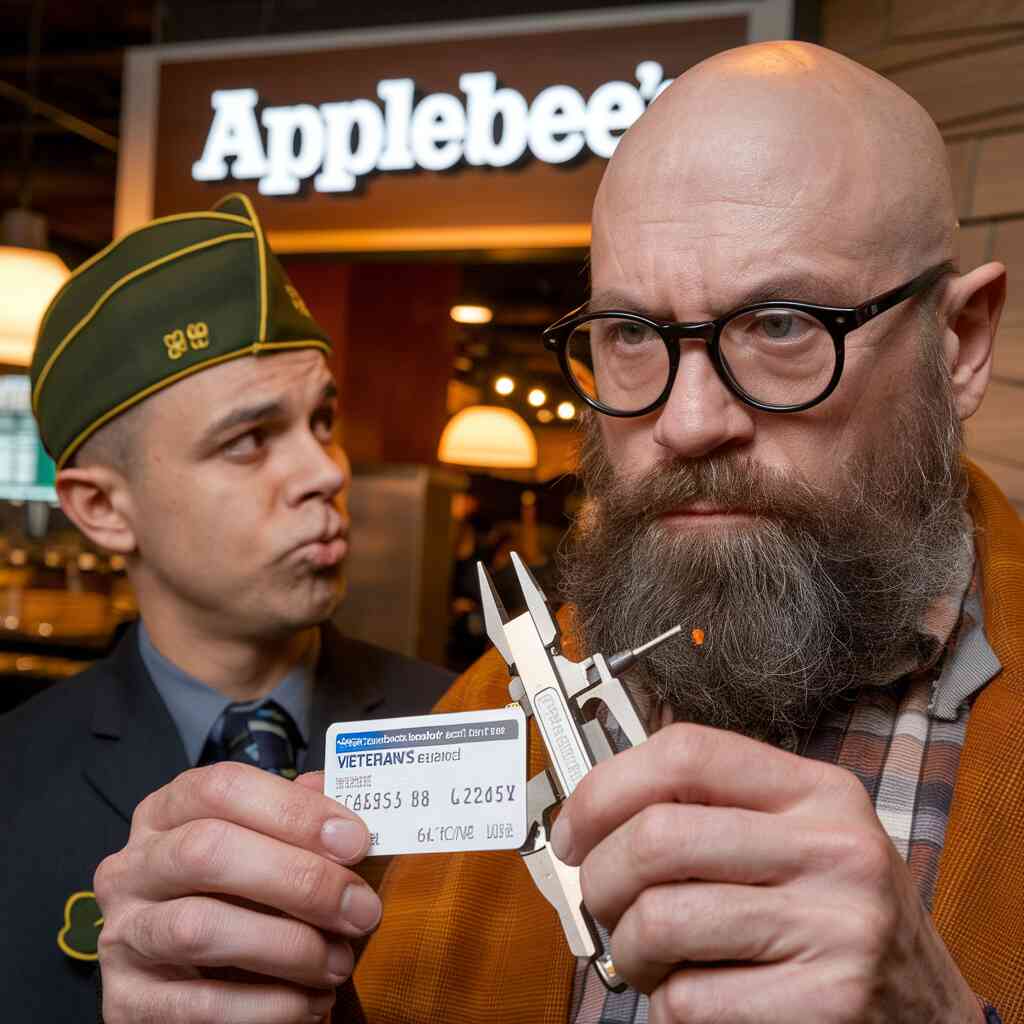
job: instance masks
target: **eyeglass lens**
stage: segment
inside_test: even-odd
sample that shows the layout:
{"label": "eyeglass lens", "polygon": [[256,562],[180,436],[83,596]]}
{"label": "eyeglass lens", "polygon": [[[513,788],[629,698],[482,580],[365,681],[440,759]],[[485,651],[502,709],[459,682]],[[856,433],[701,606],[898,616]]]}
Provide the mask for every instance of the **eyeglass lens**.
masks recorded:
{"label": "eyeglass lens", "polygon": [[[826,390],[835,369],[836,348],[828,329],[812,315],[785,307],[749,311],[731,318],[722,328],[718,348],[729,375],[740,389],[756,401],[774,405],[799,405],[816,399]],[[588,397],[617,412],[635,412],[657,402],[667,386],[670,372],[669,350],[658,331],[643,322],[624,318],[595,318],[576,327],[569,338],[566,351],[570,371],[577,386]]]}

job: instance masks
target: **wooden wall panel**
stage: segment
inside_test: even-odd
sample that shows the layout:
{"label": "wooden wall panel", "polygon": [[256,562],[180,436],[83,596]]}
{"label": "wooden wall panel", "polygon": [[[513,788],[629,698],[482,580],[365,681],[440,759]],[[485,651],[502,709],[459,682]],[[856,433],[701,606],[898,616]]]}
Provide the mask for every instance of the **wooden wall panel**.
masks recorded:
{"label": "wooden wall panel", "polygon": [[[1009,44],[994,46],[979,52],[969,52],[964,55],[948,55],[936,61],[893,72],[889,76],[923,105],[942,128],[951,127],[970,118],[1003,111],[1022,105],[1021,77],[1024,66],[1024,41],[1018,40]],[[959,0],[955,6],[966,6]]]}
{"label": "wooden wall panel", "polygon": [[[1024,219],[997,222],[994,231],[992,258],[1006,264],[1008,274],[1007,297],[1003,320],[1006,326],[1024,326]],[[1024,208],[1024,194],[1022,194],[1022,208]],[[1022,181],[1022,192],[1024,192],[1024,181]],[[1024,169],[1020,172],[1024,179]]]}
{"label": "wooden wall panel", "polygon": [[972,32],[985,28],[1002,27],[1014,23],[1024,25],[1024,13],[1018,0],[974,0],[968,4],[960,0],[892,0],[890,9],[891,29],[894,36],[913,36],[931,33],[959,33],[966,30]]}
{"label": "wooden wall panel", "polygon": [[[1011,134],[989,137],[981,140],[973,184],[973,203],[971,211],[972,216],[992,217],[1019,213],[1024,205],[1024,131]],[[967,144],[962,142],[955,145],[960,146]]]}
{"label": "wooden wall panel", "polygon": [[992,246],[992,231],[990,226],[985,224],[962,226],[959,233],[956,258],[961,271],[972,269],[981,265],[989,260]]}
{"label": "wooden wall panel", "polygon": [[1024,447],[1021,443],[1022,408],[1024,404],[1024,387],[1019,384],[1011,384],[993,380],[983,403],[977,413],[966,424],[966,436],[970,455],[981,461],[987,470],[1002,487],[1004,491],[1020,508],[1024,509]]}
{"label": "wooden wall panel", "polygon": [[[966,39],[959,34],[888,43],[858,52],[851,49],[844,51],[880,73],[889,74],[907,66],[930,62],[945,55],[964,52]],[[1021,29],[990,31],[970,38],[971,45],[977,48],[983,48],[1012,39],[1021,38],[1024,34]],[[885,34],[884,19],[875,28],[874,35]]]}
{"label": "wooden wall panel", "polygon": [[957,215],[961,218],[969,216],[972,203],[972,179],[976,167],[978,142],[974,139],[965,140],[948,144],[947,149],[956,203]]}
{"label": "wooden wall panel", "polygon": [[885,40],[888,0],[863,0],[859,3],[822,3],[821,20],[822,35],[826,39],[833,39],[835,48],[851,54],[881,46]]}
{"label": "wooden wall panel", "polygon": [[1020,109],[1016,109],[999,114],[989,115],[978,118],[974,118],[960,126],[952,128],[946,131],[945,136],[948,142],[957,142],[964,139],[980,140],[983,136],[1018,131],[1024,131],[1024,104]]}
{"label": "wooden wall panel", "polygon": [[1024,445],[1019,444],[1022,406],[1024,406],[1024,390],[1016,383],[993,380],[982,404],[975,416],[967,421],[967,432],[971,450],[987,457],[1002,459],[1009,463],[1018,464],[1024,469]]}
{"label": "wooden wall panel", "polygon": [[822,0],[822,42],[886,75],[921,102],[940,126],[947,143],[961,227],[957,253],[960,269],[966,272],[992,259],[1005,263],[1008,270],[1008,300],[995,346],[992,384],[977,414],[965,425],[968,450],[1024,512],[1024,0],[872,0]]}
{"label": "wooden wall panel", "polygon": [[[993,373],[997,380],[1016,383],[1024,389],[1024,325],[1019,326],[1002,326],[994,349]],[[1020,431],[1021,418],[1019,414],[1015,417],[1018,429],[1017,442],[1024,456],[1024,432]],[[1024,390],[1020,391],[1020,402],[1024,406]]]}

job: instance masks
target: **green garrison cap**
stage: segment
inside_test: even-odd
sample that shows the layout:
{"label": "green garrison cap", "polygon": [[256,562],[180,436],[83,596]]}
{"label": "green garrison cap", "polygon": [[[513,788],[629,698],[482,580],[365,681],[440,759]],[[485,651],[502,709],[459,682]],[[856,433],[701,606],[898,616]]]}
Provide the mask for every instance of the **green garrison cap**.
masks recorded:
{"label": "green garrison cap", "polygon": [[248,197],[233,193],[208,210],[159,218],[119,239],[77,269],[54,298],[42,322],[31,365],[33,409],[45,447],[61,468],[96,430],[153,393],[189,375],[237,357],[312,347],[330,352],[330,344],[265,241],[261,226]]}

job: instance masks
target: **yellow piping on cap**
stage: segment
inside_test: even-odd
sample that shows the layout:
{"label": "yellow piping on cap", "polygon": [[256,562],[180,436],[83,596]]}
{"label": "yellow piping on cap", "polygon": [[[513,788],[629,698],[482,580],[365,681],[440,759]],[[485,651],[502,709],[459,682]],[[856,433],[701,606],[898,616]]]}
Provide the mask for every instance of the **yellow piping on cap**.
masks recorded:
{"label": "yellow piping on cap", "polygon": [[38,405],[42,387],[57,359],[71,342],[89,323],[113,294],[134,279],[160,266],[187,255],[227,242],[253,238],[253,232],[249,231],[224,235],[188,246],[153,261],[125,275],[109,287],[97,301],[92,308],[65,337],[50,356],[44,366],[33,390],[32,403],[33,412],[38,414]]}
{"label": "yellow piping on cap", "polygon": [[309,339],[266,343],[255,343],[235,351],[210,358],[186,368],[143,389],[105,413],[90,424],[66,447],[57,460],[56,468],[59,472],[74,454],[95,432],[112,419],[152,394],[201,370],[244,356],[254,356],[271,349],[320,348],[329,356],[331,352],[330,346],[320,339]]}
{"label": "yellow piping on cap", "polygon": [[244,218],[238,215],[211,211],[203,211],[169,215],[151,221],[127,233],[109,244],[77,267],[71,273],[49,304],[40,325],[37,337],[41,335],[48,321],[50,313],[57,301],[73,280],[99,261],[125,240],[153,227],[172,222],[184,220],[209,218],[237,223],[250,227],[250,223]]}
{"label": "yellow piping on cap", "polygon": [[268,286],[267,275],[266,242],[261,223],[253,205],[248,196],[240,192],[228,194],[214,208],[218,208],[233,199],[240,201],[249,215],[249,224],[257,235],[258,266],[260,281],[260,316],[259,320],[257,341],[260,345],[266,341],[266,336],[268,316]]}

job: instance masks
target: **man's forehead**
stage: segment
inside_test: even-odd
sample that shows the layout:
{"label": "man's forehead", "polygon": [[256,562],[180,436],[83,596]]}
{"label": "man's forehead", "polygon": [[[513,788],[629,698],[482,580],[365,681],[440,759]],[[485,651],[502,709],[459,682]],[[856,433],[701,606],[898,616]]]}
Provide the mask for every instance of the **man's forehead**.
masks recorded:
{"label": "man's forehead", "polygon": [[[892,251],[854,224],[846,235],[839,216],[826,223],[819,218],[760,213],[744,206],[734,210],[697,203],[691,208],[674,196],[672,212],[659,217],[611,210],[595,222],[591,254],[592,305],[596,308],[642,308],[653,315],[683,319],[698,319],[723,313],[744,304],[785,299],[840,306],[855,305],[864,299],[877,282],[901,276],[899,265],[890,266]],[[658,201],[652,194],[647,201],[652,205]]]}
{"label": "man's forehead", "polygon": [[303,349],[298,351],[232,359],[194,374],[153,396],[154,407],[166,415],[176,415],[183,409],[191,410],[191,419],[197,425],[214,421],[226,411],[236,406],[273,402],[289,405],[303,405],[320,400],[325,393],[334,391],[333,377],[323,352],[313,349]]}
{"label": "man's forehead", "polygon": [[707,140],[672,160],[660,161],[654,153],[642,153],[625,167],[628,175],[610,175],[595,208],[591,267],[596,290],[626,284],[631,278],[652,285],[672,279],[672,291],[681,286],[707,290],[709,302],[740,302],[748,290],[764,291],[764,299],[789,297],[824,302],[842,302],[833,286],[867,274],[867,264],[880,263],[892,248],[887,241],[888,204],[865,155],[843,162],[825,148],[820,159],[812,159],[810,144],[795,149],[789,143],[752,150],[749,140],[732,139],[719,148]]}
{"label": "man's forehead", "polygon": [[[826,306],[856,306],[864,297],[851,282],[848,275],[822,273],[818,266],[806,268],[761,266],[752,268],[746,273],[725,275],[713,284],[701,278],[702,290],[722,297],[721,302],[713,302],[712,314],[717,315],[739,307],[756,303],[782,300],[806,302]],[[644,311],[656,315],[656,310],[642,309],[652,301],[648,288],[632,289],[626,285],[593,286],[587,306],[590,311],[613,309]]]}

